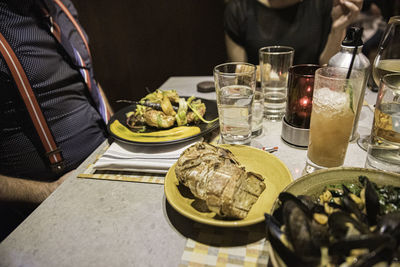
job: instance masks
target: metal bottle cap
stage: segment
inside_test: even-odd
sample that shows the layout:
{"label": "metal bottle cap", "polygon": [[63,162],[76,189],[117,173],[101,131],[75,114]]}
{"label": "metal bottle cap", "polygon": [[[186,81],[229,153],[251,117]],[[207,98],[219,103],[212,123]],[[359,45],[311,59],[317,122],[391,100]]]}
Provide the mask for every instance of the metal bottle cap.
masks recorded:
{"label": "metal bottle cap", "polygon": [[342,43],[343,46],[351,46],[353,47],[358,46],[362,46],[363,44],[362,37],[361,39],[363,32],[363,28],[355,27],[351,27],[347,29],[346,35]]}

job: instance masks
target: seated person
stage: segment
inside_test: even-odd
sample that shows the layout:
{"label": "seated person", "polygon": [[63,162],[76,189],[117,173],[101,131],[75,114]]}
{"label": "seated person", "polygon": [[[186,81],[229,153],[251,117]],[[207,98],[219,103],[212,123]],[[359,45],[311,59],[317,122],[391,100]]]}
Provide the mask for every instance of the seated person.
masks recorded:
{"label": "seated person", "polygon": [[[106,102],[94,81],[91,59],[85,34],[77,21],[77,12],[69,0],[23,0],[19,1],[0,1],[0,48],[9,45],[11,52],[0,51],[0,185],[0,215],[2,219],[1,230],[7,229],[7,219],[18,221],[12,218],[21,215],[22,220],[26,216],[20,207],[34,207],[40,203],[66,178],[69,173],[82,163],[107,137],[105,121],[109,115],[105,107]],[[15,78],[25,75],[38,104],[56,144],[64,160],[58,169],[53,168],[37,130],[31,116],[34,112],[29,112]],[[24,70],[15,77],[15,69],[10,68],[8,53],[15,53],[16,59]],[[14,208],[17,203],[19,208]]]}
{"label": "seated person", "polygon": [[295,48],[294,60],[293,64],[327,64],[329,59],[339,51],[341,43],[345,35],[346,29],[357,16],[362,6],[362,0],[245,0],[230,0],[226,7],[225,14],[225,36],[228,58],[232,61],[245,61],[257,65],[259,61],[258,51],[261,47],[276,45],[289,46]]}

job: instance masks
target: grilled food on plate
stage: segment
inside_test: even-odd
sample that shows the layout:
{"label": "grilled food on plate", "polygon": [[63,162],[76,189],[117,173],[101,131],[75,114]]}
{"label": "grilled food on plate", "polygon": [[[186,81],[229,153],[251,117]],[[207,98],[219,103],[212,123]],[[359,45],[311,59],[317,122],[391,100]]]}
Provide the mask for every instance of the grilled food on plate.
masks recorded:
{"label": "grilled food on plate", "polygon": [[237,218],[241,219],[245,218],[253,205],[261,194],[265,189],[264,179],[261,175],[251,172],[247,172],[244,167],[240,165],[229,150],[203,142],[198,142],[184,151],[178,160],[175,169],[176,176],[181,183],[189,188],[194,196],[205,201],[209,209],[222,217]]}
{"label": "grilled food on plate", "polygon": [[147,95],[138,102],[132,101],[122,100],[119,102],[128,102],[136,104],[136,109],[126,114],[127,118],[127,124],[133,131],[145,131],[147,126],[162,129],[170,128],[176,126],[180,126],[197,124],[201,122],[210,123],[203,118],[206,111],[205,104],[199,99],[192,96],[187,99],[180,97],[175,90],[166,90],[164,91],[159,89],[154,92]]}

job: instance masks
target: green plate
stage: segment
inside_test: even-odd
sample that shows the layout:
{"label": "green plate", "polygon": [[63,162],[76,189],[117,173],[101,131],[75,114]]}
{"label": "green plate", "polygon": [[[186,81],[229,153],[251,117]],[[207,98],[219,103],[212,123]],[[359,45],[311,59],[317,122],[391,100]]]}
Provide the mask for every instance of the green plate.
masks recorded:
{"label": "green plate", "polygon": [[238,227],[247,226],[264,221],[264,213],[269,212],[277,196],[293,179],[290,172],[284,163],[274,156],[267,152],[249,146],[233,145],[219,145],[222,147],[229,149],[235,156],[242,166],[245,166],[246,170],[255,172],[261,174],[265,179],[266,188],[257,201],[251,209],[246,218],[238,220],[227,220],[218,218],[214,212],[206,211],[202,211],[201,207],[196,207],[195,198],[190,193],[188,194],[189,189],[180,184],[175,174],[175,164],[171,167],[166,176],[165,181],[165,194],[168,201],[179,213],[195,221],[210,225],[225,227]]}
{"label": "green plate", "polygon": [[[372,169],[349,167],[341,167],[337,168],[333,168],[321,170],[308,174],[297,179],[286,187],[283,191],[289,192],[295,195],[302,195],[317,196],[324,191],[325,186],[332,184],[338,184],[350,182],[358,182],[358,178],[360,175],[367,176],[369,180],[379,185],[387,185],[400,186],[400,174],[391,173]],[[281,267],[285,265],[279,257],[274,251],[272,247],[270,247],[270,257],[274,267]],[[271,209],[271,213],[278,207],[279,203],[277,198]]]}

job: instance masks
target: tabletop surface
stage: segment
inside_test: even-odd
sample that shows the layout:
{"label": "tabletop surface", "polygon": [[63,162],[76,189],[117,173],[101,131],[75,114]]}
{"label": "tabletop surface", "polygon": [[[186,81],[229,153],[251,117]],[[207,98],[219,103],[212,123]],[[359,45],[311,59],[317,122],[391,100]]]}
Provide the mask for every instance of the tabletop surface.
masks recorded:
{"label": "tabletop surface", "polygon": [[[99,147],[80,167],[13,232],[0,244],[0,266],[178,266],[188,237],[192,234],[193,222],[177,213],[168,203],[165,198],[163,185],[129,182],[87,179],[76,178],[89,163],[93,162],[102,147]],[[304,168],[307,150],[294,148],[284,143],[280,137],[282,124],[278,122],[264,122],[264,133],[253,140],[252,146],[278,146],[279,150],[273,154],[286,164],[295,179],[301,176]],[[194,95],[207,99],[215,99],[215,93],[197,93],[196,84],[202,81],[212,81],[212,77],[171,77],[159,89],[176,89],[179,95]],[[349,144],[344,166],[364,167],[366,153],[354,142]],[[363,106],[358,129],[359,135],[368,135],[372,124],[373,114],[369,106]],[[373,106],[377,94],[367,90],[365,99]]]}

